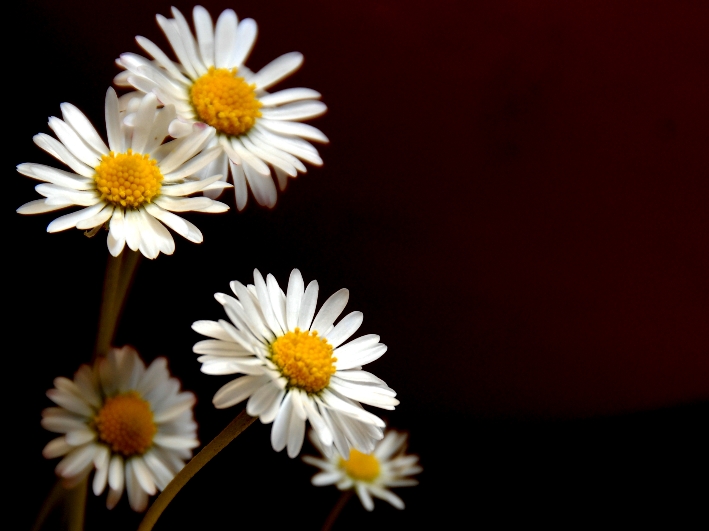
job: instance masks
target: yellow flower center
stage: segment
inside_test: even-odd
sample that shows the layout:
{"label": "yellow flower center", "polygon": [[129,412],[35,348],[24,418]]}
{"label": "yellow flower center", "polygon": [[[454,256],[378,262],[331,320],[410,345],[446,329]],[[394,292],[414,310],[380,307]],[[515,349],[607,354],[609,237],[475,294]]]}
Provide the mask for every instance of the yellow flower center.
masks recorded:
{"label": "yellow flower center", "polygon": [[113,452],[129,457],[133,455],[145,453],[150,447],[157,430],[149,403],[141,398],[137,392],[131,391],[105,399],[103,406],[93,420],[93,425],[97,432],[99,440],[108,445]]}
{"label": "yellow flower center", "polygon": [[230,69],[210,67],[209,71],[194,82],[191,89],[191,95],[192,103],[200,119],[220,132],[231,135],[240,135],[250,130],[261,115],[259,110],[262,105],[255,95],[255,84],[247,84],[243,78],[236,75],[237,69]]}
{"label": "yellow flower center", "polygon": [[380,466],[378,460],[374,455],[364,454],[355,449],[351,449],[349,459],[340,458],[340,467],[353,479],[370,482],[377,478],[380,472]]}
{"label": "yellow flower center", "polygon": [[158,167],[157,162],[148,155],[136,154],[130,149],[125,153],[116,154],[112,151],[107,155],[103,155],[100,164],[95,168],[96,172],[94,178],[102,200],[115,205],[130,208],[137,208],[144,204],[152,201],[160,193],[163,177]]}
{"label": "yellow flower center", "polygon": [[333,348],[325,339],[319,337],[316,331],[311,332],[307,331],[302,332],[297,327],[295,330],[277,338],[271,345],[272,354],[271,359],[279,368],[281,372],[289,381],[290,386],[302,389],[309,393],[318,393],[329,385],[330,376],[336,372],[334,364],[338,359],[332,356]]}

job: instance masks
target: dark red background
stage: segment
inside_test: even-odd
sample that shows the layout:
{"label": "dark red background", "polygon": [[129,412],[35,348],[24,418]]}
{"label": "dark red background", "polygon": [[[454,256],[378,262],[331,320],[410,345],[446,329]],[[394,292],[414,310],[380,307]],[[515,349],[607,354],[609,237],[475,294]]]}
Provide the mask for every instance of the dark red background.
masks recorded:
{"label": "dark red background", "polygon": [[[256,70],[284,52],[304,52],[304,67],[281,86],[308,86],[321,92],[330,112],[313,122],[332,140],[321,151],[325,164],[292,181],[272,212],[251,203],[243,213],[189,216],[205,233],[201,246],[178,239],[174,256],[142,263],[116,340],[134,344],[148,360],[165,354],[186,388],[197,391],[201,441],[208,442],[241,408],[215,412],[210,397],[228,378],[202,376],[190,348],[200,337],[189,329],[193,320],[223,317],[211,294],[228,290],[229,280],[250,281],[254,266],[284,282],[293,266],[320,283],[323,297],[344,286],[352,290],[348,309],[364,311],[363,333],[378,333],[390,352],[368,367],[398,391],[401,405],[386,417],[393,427],[411,431],[411,450],[420,454],[425,471],[418,488],[398,490],[409,506],[402,514],[381,503],[370,516],[352,502],[334,529],[419,525],[424,517],[445,526],[462,517],[472,525],[487,519],[548,522],[570,507],[581,520],[620,508],[651,514],[628,500],[638,492],[664,499],[696,474],[699,430],[709,419],[709,5],[703,1],[583,1],[409,2],[393,0],[351,2],[206,1],[214,18],[227,6],[259,23],[259,38],[247,65]],[[170,3],[151,0],[107,3],[27,1],[5,23],[19,29],[6,53],[16,63],[6,70],[11,148],[5,153],[7,179],[12,191],[3,196],[11,319],[7,333],[14,343],[6,376],[14,381],[12,440],[19,440],[23,470],[18,479],[28,527],[51,483],[53,465],[39,455],[50,436],[38,424],[53,377],[72,374],[91,354],[106,255],[105,235],[87,241],[79,231],[48,235],[44,229],[53,216],[19,217],[13,209],[36,197],[31,180],[14,172],[18,162],[52,162],[31,141],[65,100],[76,104],[103,130],[103,96],[117,70],[112,61],[123,51],[140,52],[133,38],[138,33],[169,49],[153,15],[169,15]],[[338,496],[334,488],[309,488],[310,468],[269,449],[268,427],[253,427],[195,479],[155,529],[194,523],[209,529],[245,518],[266,529],[290,525],[316,530]],[[135,528],[139,519],[123,504],[110,514],[92,496],[86,529],[108,529],[107,513],[118,530]],[[193,3],[174,2],[189,17]]]}

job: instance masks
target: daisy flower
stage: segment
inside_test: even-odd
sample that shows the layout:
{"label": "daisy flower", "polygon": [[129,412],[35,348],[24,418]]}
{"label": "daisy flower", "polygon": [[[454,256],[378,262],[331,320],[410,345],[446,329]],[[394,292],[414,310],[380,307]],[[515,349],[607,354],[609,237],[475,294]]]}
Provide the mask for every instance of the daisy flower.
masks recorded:
{"label": "daisy flower", "polygon": [[[136,37],[137,42],[153,60],[131,53],[122,54],[116,64],[127,70],[116,77],[115,82],[118,86],[131,86],[139,91],[156,94],[163,104],[174,104],[179,118],[171,124],[170,133],[176,137],[182,136],[195,122],[207,124],[216,134],[208,146],[218,146],[221,154],[201,175],[221,174],[225,180],[229,170],[233,179],[237,208],[242,211],[248,199],[247,184],[259,204],[270,207],[276,205],[277,193],[271,172],[273,168],[281,190],[285,189],[288,178],[307,171],[303,161],[319,166],[322,162],[317,150],[308,140],[327,142],[327,137],[316,128],[300,122],[323,114],[326,110],[318,92],[307,88],[291,88],[272,93],[266,91],[299,68],[303,60],[302,54],[295,52],[282,55],[254,74],[244,64],[256,40],[257,28],[255,21],[247,18],[239,22],[236,13],[230,9],[221,12],[215,26],[206,8],[197,5],[192,12],[196,38],[182,13],[173,6],[171,20],[157,14],[157,21],[167,38],[178,60],[175,64],[156,44],[141,36]],[[205,194],[216,199],[220,192],[215,191]]]}
{"label": "daisy flower", "polygon": [[194,331],[211,338],[196,343],[193,349],[202,365],[201,371],[210,375],[243,374],[218,390],[213,399],[216,408],[227,408],[248,399],[245,411],[265,424],[273,422],[271,440],[274,450],[281,451],[285,446],[290,457],[298,455],[303,444],[306,420],[310,422],[323,447],[332,452],[333,444],[342,455],[349,455],[350,448],[371,453],[376,441],[383,437],[384,421],[363,408],[360,403],[391,410],[399,403],[393,390],[371,373],[361,370],[361,366],[377,359],[385,353],[387,347],[379,342],[379,335],[369,334],[344,344],[359,328],[363,319],[362,312],[352,312],[333,325],[348,301],[349,291],[340,289],[324,303],[316,315],[318,283],[314,280],[305,288],[301,272],[293,269],[285,295],[272,274],[265,281],[258,270],[254,270],[254,284],[246,286],[235,280],[229,285],[237,298],[221,293],[215,294],[231,321],[198,321],[193,324]]}
{"label": "daisy flower", "polygon": [[[321,469],[311,480],[313,485],[322,486],[335,484],[339,490],[354,489],[365,509],[371,512],[374,507],[372,496],[385,500],[398,509],[404,509],[404,502],[388,488],[394,487],[415,486],[419,481],[408,477],[422,472],[422,468],[418,464],[418,455],[405,455],[406,434],[388,430],[384,439],[379,442],[373,452],[366,454],[353,449],[347,459],[336,453],[323,459],[310,456],[303,456],[304,461]],[[327,457],[327,451],[316,437],[310,436],[311,442]]]}
{"label": "daisy flower", "polygon": [[117,504],[125,488],[131,508],[137,511],[145,510],[149,496],[164,488],[191,457],[191,450],[199,445],[192,409],[196,399],[192,392],[180,392],[180,382],[169,375],[166,358],[157,358],[147,368],[134,349],[127,347],[113,349],[93,366],[81,365],[73,380],[63,377],[54,379],[55,387],[46,394],[59,407],[49,407],[42,412],[42,426],[52,432],[64,434],[46,444],[42,454],[48,459],[64,456],[56,467],[56,473],[64,479],[68,487],[78,484],[94,469],[93,492],[99,497],[108,485],[107,507],[111,509]]}
{"label": "daisy flower", "polygon": [[158,110],[157,98],[151,94],[139,99],[132,95],[119,101],[114,90],[109,87],[105,102],[105,114],[108,142],[107,146],[86,117],[74,106],[68,103],[61,104],[62,118],[50,117],[49,125],[59,140],[41,132],[34,137],[35,144],[71,168],[69,172],[41,164],[25,163],[16,167],[19,173],[44,182],[35,188],[43,198],[26,203],[17,210],[21,214],[37,214],[74,206],[85,207],[55,219],[46,229],[51,233],[73,228],[92,229],[92,235],[104,224],[109,229],[108,248],[112,256],[119,256],[125,245],[152,260],[161,252],[168,255],[174,252],[175,242],[164,224],[192,242],[199,243],[204,239],[198,228],[172,212],[196,211],[213,213],[227,211],[229,206],[206,197],[184,197],[194,193],[231,186],[220,181],[220,174],[204,179],[187,180],[215,159],[220,153],[215,149],[200,152],[214,134],[209,128],[199,127],[185,137],[162,144],[168,133],[168,124],[175,118],[175,109],[170,104]]}

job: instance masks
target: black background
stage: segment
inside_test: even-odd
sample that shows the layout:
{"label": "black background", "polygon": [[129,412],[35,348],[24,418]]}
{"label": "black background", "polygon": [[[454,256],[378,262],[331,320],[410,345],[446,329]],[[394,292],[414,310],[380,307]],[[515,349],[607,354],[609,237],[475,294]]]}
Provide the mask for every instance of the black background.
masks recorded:
{"label": "black background", "polygon": [[[379,501],[371,515],[354,500],[346,507],[334,529],[437,526],[494,527],[509,524],[575,525],[591,520],[655,518],[660,511],[687,517],[699,508],[693,482],[706,480],[699,461],[708,447],[700,437],[709,419],[709,7],[705,1],[365,1],[206,1],[214,20],[225,7],[258,21],[259,37],[247,65],[255,71],[282,53],[297,50],[306,56],[302,69],[277,87],[304,86],[321,91],[329,113],[310,122],[324,131],[332,141],[320,150],[326,164],[292,180],[272,211],[250,203],[221,215],[187,215],[205,234],[200,246],[177,237],[174,256],[142,261],[115,342],[133,344],[146,360],[167,355],[172,372],[199,397],[195,412],[204,445],[242,409],[214,410],[210,397],[231,378],[202,375],[190,347],[201,338],[189,328],[194,320],[224,317],[212,294],[227,290],[230,280],[251,281],[254,268],[274,275],[284,287],[292,267],[320,283],[321,301],[342,286],[351,290],[347,311],[361,310],[366,318],[359,334],[377,333],[390,351],[368,368],[399,392],[400,407],[383,415],[393,428],[410,431],[410,451],[419,454],[424,468],[418,487],[397,490],[408,506],[402,513]],[[6,50],[6,180],[12,192],[3,194],[6,276],[7,397],[6,457],[14,466],[10,509],[22,508],[17,528],[29,528],[53,481],[54,464],[41,458],[41,448],[53,437],[38,425],[54,376],[70,376],[92,353],[107,253],[104,233],[88,241],[79,230],[47,235],[44,228],[57,214],[21,217],[13,210],[37,197],[33,182],[13,170],[21,162],[55,163],[31,141],[65,100],[76,104],[104,134],[103,103],[120,52],[141,52],[133,37],[140,34],[170,50],[153,17],[169,14],[170,3],[150,0],[115,3],[23,1],[5,22],[11,29]],[[270,449],[270,427],[257,423],[197,475],[164,514],[155,529],[240,527],[318,529],[339,496],[335,488],[310,487],[313,468]],[[124,501],[110,513],[90,494],[86,529],[134,529],[140,520]],[[174,2],[190,20],[193,3]]]}

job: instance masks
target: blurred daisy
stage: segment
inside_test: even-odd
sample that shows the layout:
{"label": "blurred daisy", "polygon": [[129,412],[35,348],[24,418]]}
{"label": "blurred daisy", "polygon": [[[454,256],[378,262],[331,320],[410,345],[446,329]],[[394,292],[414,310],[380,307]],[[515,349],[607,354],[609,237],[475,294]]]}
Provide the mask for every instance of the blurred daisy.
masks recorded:
{"label": "blurred daisy", "polygon": [[333,325],[348,301],[349,290],[341,289],[329,298],[315,316],[319,284],[312,280],[305,290],[302,274],[296,269],[291,273],[286,295],[270,273],[265,281],[258,270],[254,270],[254,285],[245,286],[236,280],[230,284],[236,298],[222,293],[215,294],[231,321],[198,321],[193,324],[194,331],[214,339],[199,341],[192,350],[198,354],[202,372],[214,375],[241,373],[245,375],[226,384],[214,395],[213,402],[217,408],[227,408],[248,399],[246,411],[250,416],[258,416],[263,423],[274,423],[271,433],[272,446],[277,452],[286,447],[289,457],[297,456],[303,444],[306,419],[310,422],[326,451],[333,452],[333,444],[342,455],[348,455],[352,447],[368,454],[383,435],[384,422],[378,417],[364,410],[360,402],[392,411],[398,403],[395,392],[376,376],[361,370],[361,366],[377,359],[385,353],[387,347],[380,343],[377,335],[366,335],[344,344],[362,324],[362,312],[352,312]]}
{"label": "blurred daisy", "polygon": [[55,117],[49,118],[49,125],[59,139],[40,133],[33,138],[37,145],[72,169],[73,173],[40,164],[29,163],[21,164],[16,169],[22,174],[46,183],[35,187],[44,198],[26,203],[17,210],[21,214],[43,213],[73,206],[85,207],[56,219],[47,226],[48,233],[74,228],[93,229],[92,234],[105,224],[109,230],[108,247],[112,256],[119,256],[125,245],[153,260],[161,252],[172,255],[176,244],[165,225],[192,242],[200,243],[204,237],[196,226],[171,212],[197,211],[213,213],[227,211],[229,206],[206,197],[184,197],[192,193],[231,186],[220,181],[220,174],[204,179],[185,180],[214,161],[219,154],[217,148],[201,152],[214,133],[207,127],[198,127],[183,138],[162,144],[168,133],[168,125],[176,115],[172,105],[158,110],[157,98],[151,94],[139,99],[133,96],[121,99],[126,108],[122,111],[115,91],[110,87],[105,98],[105,115],[108,137],[108,148],[85,115],[68,102],[61,105],[63,120]]}
{"label": "blurred daisy", "polygon": [[[217,133],[208,146],[219,146],[221,155],[199,175],[203,177],[220,173],[225,180],[229,169],[233,178],[237,209],[242,210],[248,201],[247,183],[258,203],[271,208],[276,204],[277,193],[271,172],[273,168],[281,190],[285,189],[288,178],[307,171],[302,160],[318,166],[323,164],[317,150],[308,140],[327,142],[327,137],[317,129],[300,121],[322,115],[326,110],[318,92],[305,88],[292,88],[273,93],[265,91],[299,68],[303,60],[302,54],[295,52],[284,54],[253,74],[244,64],[254,44],[257,33],[256,22],[250,18],[239,22],[234,10],[228,9],[222,12],[215,25],[206,9],[197,5],[193,11],[196,39],[182,12],[172,7],[172,20],[157,14],[157,21],[165,34],[178,60],[177,65],[154,43],[141,36],[136,37],[137,42],[154,60],[130,53],[122,54],[116,63],[127,70],[116,77],[115,83],[120,86],[131,86],[142,92],[156,94],[163,104],[174,104],[179,118],[171,124],[170,133],[177,138],[190,131],[194,122],[206,123]],[[219,191],[205,194],[211,197],[218,197]]]}
{"label": "blurred daisy", "polygon": [[164,488],[191,457],[191,450],[199,445],[192,409],[196,399],[192,392],[180,392],[180,382],[169,375],[166,358],[158,358],[147,367],[131,347],[112,350],[92,367],[82,364],[72,380],[62,377],[54,379],[55,387],[47,392],[47,396],[60,407],[46,408],[42,413],[42,426],[50,431],[64,434],[46,444],[42,454],[47,458],[64,457],[57,465],[56,472],[70,487],[79,483],[94,469],[93,490],[98,497],[108,485],[107,507],[112,509],[121,497],[125,486],[131,508],[137,511],[145,510],[149,496]]}
{"label": "blurred daisy", "polygon": [[[372,496],[385,500],[398,509],[404,509],[404,502],[396,495],[388,489],[393,487],[416,486],[418,481],[409,477],[421,472],[422,468],[418,464],[418,455],[405,455],[406,434],[388,430],[383,440],[379,442],[372,453],[366,454],[353,449],[347,459],[336,453],[325,459],[308,456],[303,457],[304,461],[321,469],[311,480],[313,485],[322,486],[335,484],[339,490],[354,489],[366,510],[371,511],[374,507]],[[317,438],[310,436],[311,441],[326,456],[326,451]]]}

